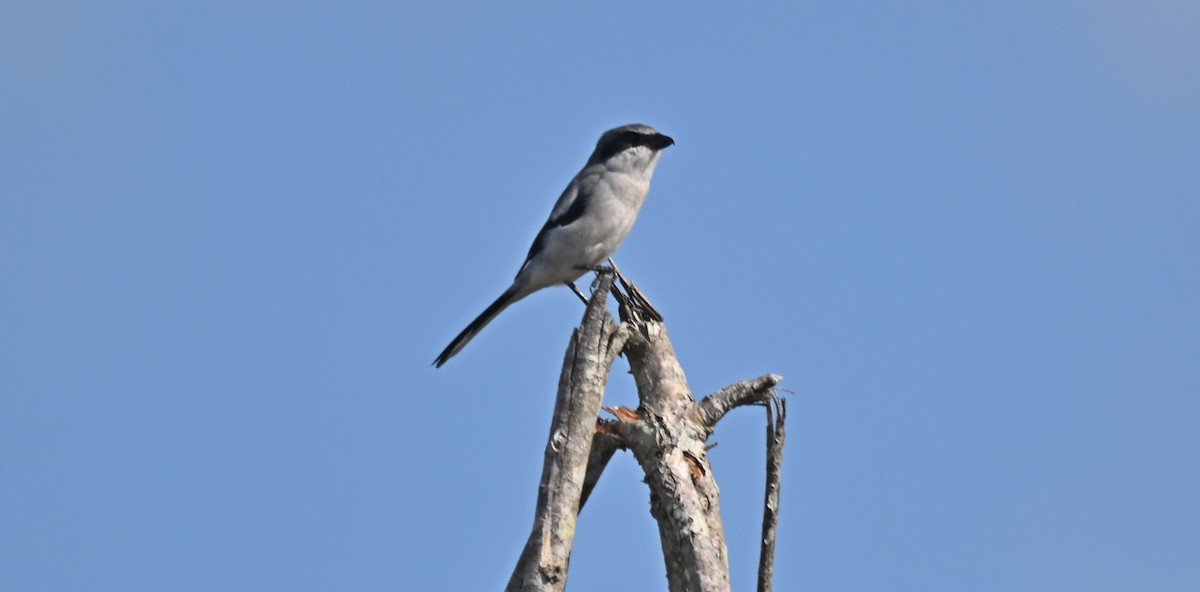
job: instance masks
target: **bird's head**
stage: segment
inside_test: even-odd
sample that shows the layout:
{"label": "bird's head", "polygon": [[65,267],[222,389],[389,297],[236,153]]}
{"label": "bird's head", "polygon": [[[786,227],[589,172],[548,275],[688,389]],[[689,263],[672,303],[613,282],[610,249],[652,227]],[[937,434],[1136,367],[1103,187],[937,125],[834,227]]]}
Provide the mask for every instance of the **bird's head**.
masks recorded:
{"label": "bird's head", "polygon": [[632,166],[648,167],[654,164],[661,150],[674,144],[673,139],[649,126],[641,124],[630,124],[607,130],[600,138],[589,160],[588,165],[606,162],[624,162]]}

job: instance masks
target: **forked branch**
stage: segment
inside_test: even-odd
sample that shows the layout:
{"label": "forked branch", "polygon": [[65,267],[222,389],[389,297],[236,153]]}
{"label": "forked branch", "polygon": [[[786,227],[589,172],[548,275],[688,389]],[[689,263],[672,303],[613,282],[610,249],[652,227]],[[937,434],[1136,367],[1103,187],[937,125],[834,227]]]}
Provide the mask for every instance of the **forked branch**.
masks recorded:
{"label": "forked branch", "polygon": [[[770,589],[779,486],[778,469],[782,456],[784,405],[773,394],[782,377],[770,374],[731,385],[696,402],[669,339],[662,318],[636,286],[620,278],[624,292],[614,289],[611,273],[600,273],[582,323],[571,339],[564,362],[539,494],[534,527],[509,584],[507,591],[563,591],[577,515],[617,448],[629,448],[642,468],[650,490],[651,512],[658,524],[671,592],[729,592],[727,548],[719,508],[719,491],[707,455],[706,441],[718,421],[734,407],[764,403],[777,411],[778,420],[769,419],[768,476],[759,577],[760,590]],[[639,409],[610,408],[616,420],[596,420],[603,391],[614,357],[623,352],[628,359],[639,394]],[[622,323],[618,328],[603,304],[610,289],[617,297]]]}

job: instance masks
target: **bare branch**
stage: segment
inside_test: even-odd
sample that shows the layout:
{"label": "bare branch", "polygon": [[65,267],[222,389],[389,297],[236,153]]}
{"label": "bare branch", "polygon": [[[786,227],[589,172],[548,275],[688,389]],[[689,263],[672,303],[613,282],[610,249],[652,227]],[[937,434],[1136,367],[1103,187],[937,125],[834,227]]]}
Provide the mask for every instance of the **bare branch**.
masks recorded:
{"label": "bare branch", "polygon": [[578,513],[600,406],[612,359],[609,350],[616,324],[606,308],[607,294],[613,281],[612,274],[599,274],[597,289],[594,289],[581,325],[573,334],[565,355],[551,427],[544,457],[544,464],[532,531],[507,587],[507,592],[561,592],[565,587],[568,565]]}
{"label": "bare branch", "polygon": [[657,521],[666,564],[670,592],[729,592],[727,549],[719,509],[719,492],[706,455],[705,442],[707,431],[696,422],[695,403],[664,327],[656,322],[637,323],[626,350],[638,389],[641,406],[636,414],[618,413],[618,429],[645,473],[651,496],[651,513]]}
{"label": "bare branch", "polygon": [[[766,432],[766,445],[767,455],[761,549],[758,576],[758,592],[771,592],[773,583],[773,565],[780,498],[780,477],[785,435],[786,401],[778,396],[771,396],[765,404],[767,421]],[[772,408],[777,410],[776,417],[772,417]]]}
{"label": "bare branch", "polygon": [[598,420],[593,438],[586,471],[583,483],[580,504],[580,512],[586,503],[609,461],[618,449],[622,449],[626,447],[623,439],[616,429],[615,422]]}
{"label": "bare branch", "polygon": [[630,337],[630,328],[628,324],[622,323],[616,329],[611,336],[608,346],[608,358],[605,363],[610,367],[615,360],[623,351],[627,342]]}
{"label": "bare branch", "polygon": [[711,432],[716,423],[730,410],[738,406],[759,403],[773,396],[773,390],[782,380],[782,376],[770,374],[752,379],[733,384],[707,396],[698,403],[697,410],[702,424]]}
{"label": "bare branch", "polygon": [[[614,287],[613,271],[600,271],[582,323],[571,338],[564,361],[539,492],[533,529],[508,585],[506,592],[561,592],[565,587],[577,516],[617,449],[630,449],[643,470],[650,490],[651,512],[659,527],[670,592],[729,592],[728,555],[719,506],[719,492],[708,458],[706,441],[716,423],[733,407],[768,402],[768,469],[759,578],[760,591],[771,589],[785,406],[773,393],[780,376],[768,375],[732,385],[697,402],[693,397],[659,314],[635,286],[617,275],[625,293]],[[617,419],[597,420],[602,396],[614,359],[623,352],[627,356],[639,395],[639,408],[605,407]],[[617,298],[622,324],[617,326],[604,305],[609,291]]]}

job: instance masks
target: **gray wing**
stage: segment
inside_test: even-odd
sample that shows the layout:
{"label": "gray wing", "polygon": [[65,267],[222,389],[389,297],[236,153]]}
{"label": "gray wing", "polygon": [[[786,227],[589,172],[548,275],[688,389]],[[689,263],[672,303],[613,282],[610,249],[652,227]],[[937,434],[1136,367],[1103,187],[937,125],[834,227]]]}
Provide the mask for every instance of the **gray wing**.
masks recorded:
{"label": "gray wing", "polygon": [[582,217],[588,207],[591,191],[581,190],[582,186],[589,186],[595,183],[587,183],[588,177],[576,176],[560,196],[552,210],[549,218],[535,238],[521,268],[522,269],[544,248],[547,235],[554,229],[568,225]]}

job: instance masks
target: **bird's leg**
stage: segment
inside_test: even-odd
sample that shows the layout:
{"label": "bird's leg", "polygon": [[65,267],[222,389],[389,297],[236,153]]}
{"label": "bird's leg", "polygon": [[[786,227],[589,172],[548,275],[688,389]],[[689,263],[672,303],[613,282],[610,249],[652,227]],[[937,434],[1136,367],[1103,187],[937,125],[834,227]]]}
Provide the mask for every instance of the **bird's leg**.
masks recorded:
{"label": "bird's leg", "polygon": [[[615,272],[614,268],[597,265],[577,265],[576,269],[595,272],[598,278],[600,274],[614,274]],[[618,303],[623,302],[624,296],[619,290],[614,282],[610,287],[610,291],[617,300]],[[611,262],[611,257],[609,261]]]}
{"label": "bird's leg", "polygon": [[581,300],[585,305],[588,303],[588,299],[581,291],[573,282],[567,281],[569,282],[564,282]]}
{"label": "bird's leg", "polygon": [[[627,293],[629,292],[629,285],[615,264],[615,261],[609,256],[608,261],[620,285],[624,287]],[[629,302],[629,298],[624,294],[622,294],[616,282],[615,281],[611,288],[612,295],[616,298],[619,303],[626,304]]]}

